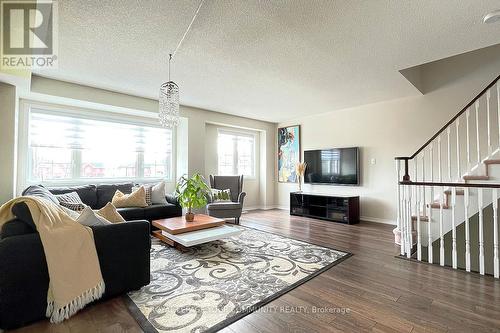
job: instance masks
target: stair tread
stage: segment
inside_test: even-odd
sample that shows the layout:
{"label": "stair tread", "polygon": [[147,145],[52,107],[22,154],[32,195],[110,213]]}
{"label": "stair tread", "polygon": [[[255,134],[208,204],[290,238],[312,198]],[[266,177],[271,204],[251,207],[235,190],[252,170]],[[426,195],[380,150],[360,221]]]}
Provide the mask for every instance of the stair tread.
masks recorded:
{"label": "stair tread", "polygon": [[[423,222],[428,222],[429,220],[428,216],[420,216],[420,221]],[[412,220],[415,221],[417,220],[417,216],[412,216]]]}
{"label": "stair tread", "polygon": [[464,178],[462,179],[467,180],[489,180],[490,178],[489,176],[485,175],[467,175],[462,177]]}
{"label": "stair tread", "polygon": [[500,159],[489,159],[482,162],[485,164],[500,164]]}

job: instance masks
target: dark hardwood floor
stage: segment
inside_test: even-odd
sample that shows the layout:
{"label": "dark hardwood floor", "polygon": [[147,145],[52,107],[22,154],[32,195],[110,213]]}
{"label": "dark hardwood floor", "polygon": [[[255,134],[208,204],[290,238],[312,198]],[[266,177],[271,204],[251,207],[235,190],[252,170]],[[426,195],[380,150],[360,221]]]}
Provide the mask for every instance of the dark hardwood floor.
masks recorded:
{"label": "dark hardwood floor", "polygon": [[[392,226],[365,222],[351,226],[313,219],[289,216],[288,211],[271,210],[267,211],[255,211],[242,215],[241,225],[247,226],[322,245],[353,253],[352,257],[270,303],[262,309],[247,316],[221,331],[225,333],[268,332],[397,332],[500,332],[500,282],[489,276],[482,276],[394,258],[397,249],[393,242]],[[88,307],[72,318],[59,325],[51,325],[45,321],[14,331],[19,332],[141,332],[140,328],[129,314],[121,299],[118,298]],[[313,312],[314,307],[322,311]]]}

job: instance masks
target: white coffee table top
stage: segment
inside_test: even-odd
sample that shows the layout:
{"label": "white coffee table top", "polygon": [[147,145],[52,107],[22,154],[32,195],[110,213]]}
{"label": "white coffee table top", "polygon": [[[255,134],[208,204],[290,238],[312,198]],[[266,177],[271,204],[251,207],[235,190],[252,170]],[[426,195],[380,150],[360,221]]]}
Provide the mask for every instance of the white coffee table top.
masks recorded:
{"label": "white coffee table top", "polygon": [[221,226],[179,234],[173,235],[166,232],[162,230],[162,234],[172,240],[186,247],[188,247],[221,239],[233,236],[239,235],[243,230],[239,228],[234,226],[224,225]]}

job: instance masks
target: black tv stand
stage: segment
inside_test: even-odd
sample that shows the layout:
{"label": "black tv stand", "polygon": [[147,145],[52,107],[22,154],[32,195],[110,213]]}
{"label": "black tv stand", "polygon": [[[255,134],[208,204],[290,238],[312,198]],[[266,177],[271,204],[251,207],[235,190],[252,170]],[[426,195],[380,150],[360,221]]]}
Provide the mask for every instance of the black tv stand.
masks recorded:
{"label": "black tv stand", "polygon": [[337,222],[349,224],[354,224],[359,223],[359,196],[336,196],[322,195],[300,192],[290,192],[290,215],[309,217],[322,219]]}

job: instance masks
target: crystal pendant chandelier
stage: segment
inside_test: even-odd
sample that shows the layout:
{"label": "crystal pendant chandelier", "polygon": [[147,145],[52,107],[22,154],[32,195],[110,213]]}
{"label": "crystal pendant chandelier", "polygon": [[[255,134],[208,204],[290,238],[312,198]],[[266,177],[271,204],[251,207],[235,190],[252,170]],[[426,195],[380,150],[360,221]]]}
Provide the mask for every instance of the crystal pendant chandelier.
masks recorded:
{"label": "crystal pendant chandelier", "polygon": [[170,68],[171,62],[191,28],[205,0],[201,0],[193,17],[184,34],[177,45],[174,51],[169,55],[168,72],[168,82],[163,83],[160,87],[159,98],[159,121],[162,127],[173,128],[179,125],[180,118],[179,111],[179,88],[177,84],[170,79]]}
{"label": "crystal pendant chandelier", "polygon": [[169,55],[168,78],[168,82],[163,83],[160,87],[159,100],[159,121],[162,126],[168,128],[173,128],[179,125],[179,88],[177,84],[170,79],[170,65],[172,58],[172,54]]}

